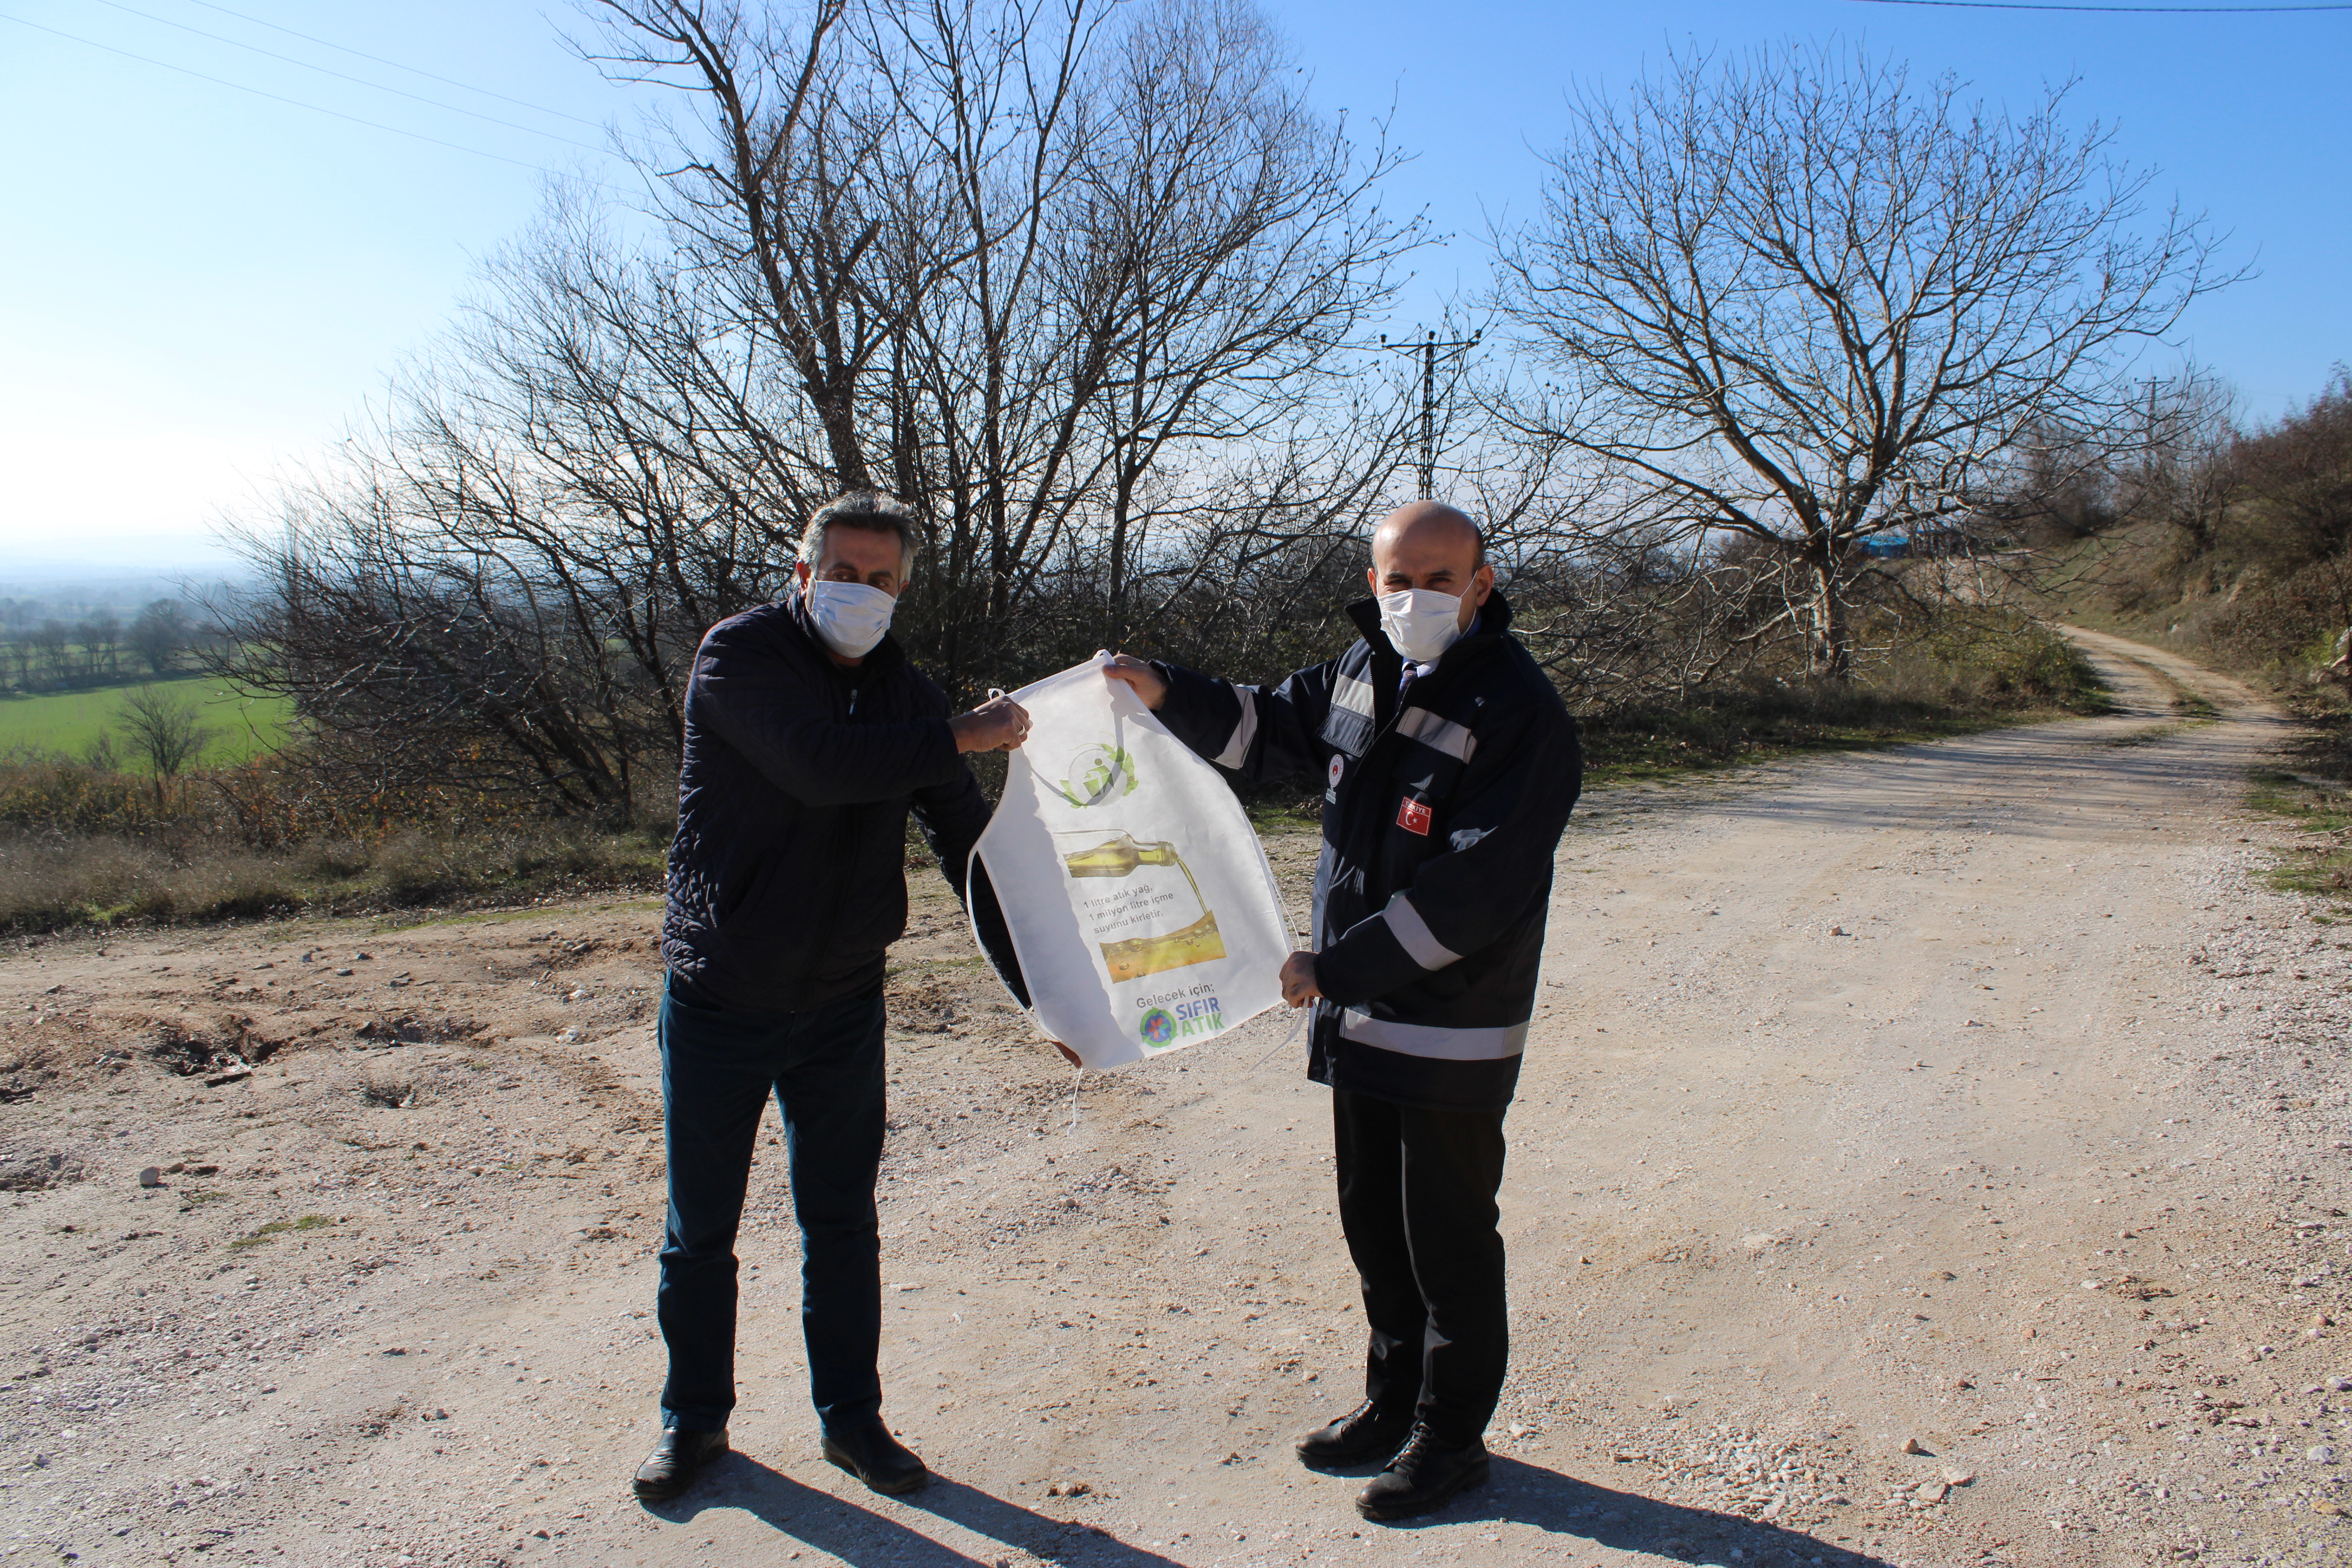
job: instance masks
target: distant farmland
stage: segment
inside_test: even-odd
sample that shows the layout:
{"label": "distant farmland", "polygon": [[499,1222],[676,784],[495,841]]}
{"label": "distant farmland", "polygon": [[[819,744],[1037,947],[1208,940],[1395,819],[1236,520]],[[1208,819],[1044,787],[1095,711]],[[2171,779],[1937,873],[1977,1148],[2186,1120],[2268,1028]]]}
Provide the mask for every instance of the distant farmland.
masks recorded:
{"label": "distant farmland", "polygon": [[[20,751],[79,756],[102,730],[113,729],[124,766],[136,765],[122,742],[118,719],[123,702],[134,687],[123,686],[48,695],[0,697],[0,756]],[[232,764],[277,749],[284,741],[291,711],[284,698],[244,694],[205,677],[188,676],[155,682],[162,689],[196,700],[200,723],[214,734],[200,761],[203,765]]]}

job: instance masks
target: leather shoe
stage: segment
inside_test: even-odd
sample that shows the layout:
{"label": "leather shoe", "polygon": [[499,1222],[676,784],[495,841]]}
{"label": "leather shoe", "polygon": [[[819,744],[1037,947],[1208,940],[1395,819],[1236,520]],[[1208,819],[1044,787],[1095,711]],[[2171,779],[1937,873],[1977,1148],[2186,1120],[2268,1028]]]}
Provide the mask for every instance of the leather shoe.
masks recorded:
{"label": "leather shoe", "polygon": [[694,1431],[666,1427],[652,1452],[636,1471],[632,1484],[635,1497],[645,1502],[658,1502],[671,1500],[688,1489],[703,1466],[728,1451],[727,1431]]}
{"label": "leather shoe", "polygon": [[1410,1411],[1388,1409],[1368,1400],[1349,1413],[1316,1430],[1298,1436],[1294,1448],[1301,1461],[1308,1465],[1342,1466],[1377,1458],[1384,1460],[1397,1452],[1413,1426]]}
{"label": "leather shoe", "polygon": [[1403,1447],[1355,1500],[1359,1514],[1370,1521],[1402,1520],[1433,1511],[1461,1491],[1482,1485],[1488,1478],[1491,1459],[1482,1442],[1475,1438],[1464,1446],[1441,1445],[1423,1426],[1415,1425]]}
{"label": "leather shoe", "polygon": [[878,1424],[846,1433],[824,1432],[822,1443],[823,1457],[881,1494],[902,1495],[921,1489],[930,1478],[924,1461],[893,1437],[885,1426]]}

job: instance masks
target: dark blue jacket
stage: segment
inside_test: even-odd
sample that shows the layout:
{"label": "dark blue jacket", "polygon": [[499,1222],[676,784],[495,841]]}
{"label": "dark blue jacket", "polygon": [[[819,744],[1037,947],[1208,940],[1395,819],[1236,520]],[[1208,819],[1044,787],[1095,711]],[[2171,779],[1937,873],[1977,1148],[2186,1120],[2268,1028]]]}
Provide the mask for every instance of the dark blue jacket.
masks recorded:
{"label": "dark blue jacket", "polygon": [[971,851],[991,811],[949,728],[950,701],[887,637],[854,669],[834,662],[808,624],[803,600],[797,595],[720,622],[704,637],[687,692],[677,827],[668,866],[663,952],[675,982],[709,1005],[761,1012],[798,1012],[879,987],[887,946],[904,932],[906,823],[910,807],[960,898]]}
{"label": "dark blue jacket", "polygon": [[1327,1000],[1315,1005],[1309,1074],[1329,1087],[1434,1109],[1498,1110],[1511,1100],[1534,1005],[1556,849],[1581,786],[1578,732],[1552,683],[1508,630],[1511,610],[1500,595],[1491,595],[1476,625],[1399,699],[1403,663],[1380,627],[1374,600],[1349,608],[1364,638],[1336,660],[1297,672],[1269,691],[1161,665],[1171,689],[1159,717],[1195,752],[1256,780],[1306,774],[1326,780],[1322,850],[1313,887],[1317,984]]}

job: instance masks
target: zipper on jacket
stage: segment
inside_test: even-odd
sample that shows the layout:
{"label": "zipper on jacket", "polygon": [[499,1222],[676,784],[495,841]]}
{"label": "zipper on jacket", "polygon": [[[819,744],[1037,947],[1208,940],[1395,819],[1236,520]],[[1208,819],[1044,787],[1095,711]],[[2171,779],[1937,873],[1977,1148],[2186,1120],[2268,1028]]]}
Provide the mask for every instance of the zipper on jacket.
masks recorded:
{"label": "zipper on jacket", "polygon": [[[841,868],[832,891],[831,907],[837,910],[844,908],[844,900],[856,865],[856,849],[859,837],[854,820],[844,824],[840,836],[843,853],[838,859]],[[833,952],[841,921],[825,921],[826,934],[823,943],[808,959],[803,970],[803,979],[817,974]],[[844,720],[854,718],[857,699],[864,683],[859,680],[852,680],[847,683],[847,698]],[[840,808],[846,816],[855,813],[856,806]]]}

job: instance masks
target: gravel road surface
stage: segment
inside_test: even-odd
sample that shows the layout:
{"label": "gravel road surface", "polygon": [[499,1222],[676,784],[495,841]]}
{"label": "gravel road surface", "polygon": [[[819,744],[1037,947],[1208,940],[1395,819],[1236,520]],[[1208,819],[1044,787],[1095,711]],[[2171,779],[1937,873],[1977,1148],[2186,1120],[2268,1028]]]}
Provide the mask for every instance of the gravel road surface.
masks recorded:
{"label": "gravel road surface", "polygon": [[[940,1476],[914,1499],[877,1499],[818,1460],[797,1339],[797,1255],[777,1147],[763,1143],[746,1232],[737,1450],[674,1506],[640,1509],[625,1483],[651,1436],[661,1359],[649,1312],[661,1211],[651,901],[550,906],[404,927],[320,921],[49,941],[0,958],[0,1563],[1013,1564],[1105,1568],[1298,1563],[2047,1564],[2352,1563],[2351,1164],[2352,928],[2259,879],[2293,835],[2240,803],[2285,725],[2242,689],[2156,650],[2081,632],[2122,700],[2117,714],[1590,797],[1562,847],[1542,1007],[1507,1130],[1514,1374],[1493,1428],[1494,1481],[1430,1521],[1381,1528],[1352,1515],[1353,1479],[1300,1469],[1288,1439],[1354,1403],[1362,1330],[1330,1198],[1328,1104],[1272,1017],[1209,1047],[1079,1083],[994,990],[937,877],[925,874],[892,976],[892,1130],[883,1191],[887,1414]],[[1312,846],[1303,832],[1272,845],[1286,886],[1303,898]]]}

